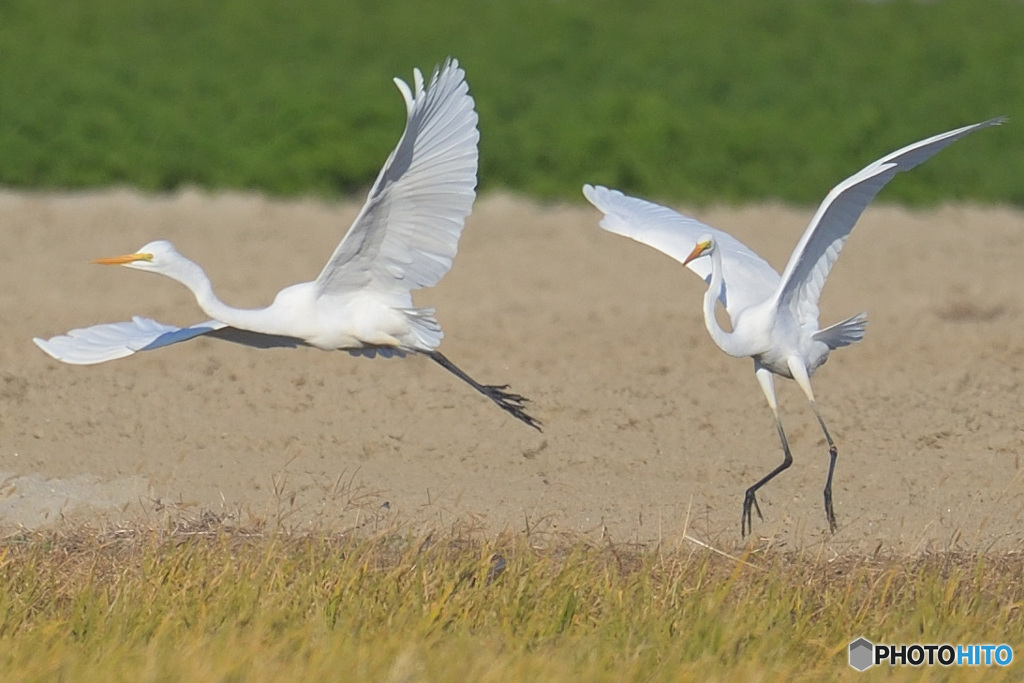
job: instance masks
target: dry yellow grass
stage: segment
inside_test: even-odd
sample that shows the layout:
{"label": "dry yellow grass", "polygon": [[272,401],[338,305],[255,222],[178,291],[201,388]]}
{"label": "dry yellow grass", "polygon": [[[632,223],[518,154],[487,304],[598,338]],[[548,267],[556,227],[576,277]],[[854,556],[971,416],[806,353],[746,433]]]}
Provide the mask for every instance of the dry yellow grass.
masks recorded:
{"label": "dry yellow grass", "polygon": [[[1008,643],[1020,651],[1023,583],[1019,556],[927,555],[914,560],[867,558],[829,562],[801,556],[774,554],[731,559],[699,547],[644,548],[506,536],[488,542],[443,535],[416,537],[393,532],[371,538],[305,537],[203,528],[173,532],[65,533],[8,538],[0,549],[0,666],[6,680],[245,681],[312,680],[675,680],[812,679],[862,676],[847,666],[846,645],[857,635],[888,643]],[[961,669],[956,674],[988,679],[1013,676],[1014,667]],[[907,667],[892,672],[916,679],[926,672]]]}

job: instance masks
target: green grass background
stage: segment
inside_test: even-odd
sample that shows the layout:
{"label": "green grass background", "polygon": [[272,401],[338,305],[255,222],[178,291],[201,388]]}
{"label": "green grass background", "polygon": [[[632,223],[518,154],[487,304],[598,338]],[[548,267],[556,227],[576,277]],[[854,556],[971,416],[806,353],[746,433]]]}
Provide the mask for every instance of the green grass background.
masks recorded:
{"label": "green grass background", "polygon": [[931,2],[612,0],[400,0],[392,2],[353,0],[0,0],[0,185],[36,188],[78,188],[125,184],[152,191],[187,186],[257,189],[275,195],[348,193],[369,185],[400,132],[405,110],[390,77],[410,78],[413,65],[428,70],[450,53],[463,62],[481,116],[481,189],[507,188],[544,198],[578,198],[582,182],[609,183],[646,196],[691,202],[740,201],[770,197],[812,204],[838,181],[891,149],[952,127],[1009,114],[1008,125],[971,137],[892,185],[884,199],[922,204],[958,198],[1024,204],[1024,3],[990,0]]}

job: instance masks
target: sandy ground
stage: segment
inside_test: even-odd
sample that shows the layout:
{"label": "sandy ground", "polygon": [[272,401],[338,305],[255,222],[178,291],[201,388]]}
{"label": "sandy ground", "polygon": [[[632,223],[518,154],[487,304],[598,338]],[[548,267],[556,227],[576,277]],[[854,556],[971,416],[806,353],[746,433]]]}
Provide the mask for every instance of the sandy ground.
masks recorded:
{"label": "sandy ground", "polygon": [[[454,267],[437,288],[417,293],[418,304],[436,306],[446,334],[441,350],[481,382],[505,382],[532,399],[532,411],[546,426],[542,435],[514,420],[426,358],[372,360],[309,349],[255,350],[205,338],[93,367],[64,366],[41,353],[30,339],[141,314],[181,325],[204,319],[187,290],[163,277],[88,264],[91,258],[133,251],[151,239],[167,238],[206,268],[222,298],[235,305],[262,306],[284,285],[314,278],[355,214],[357,204],[187,192],[158,198],[120,190],[94,194],[0,194],[0,524],[9,530],[86,521],[98,524],[159,524],[202,517],[337,531],[386,525],[607,536],[616,542],[680,541],[684,532],[726,549],[739,546],[742,491],[782,460],[777,436],[748,361],[729,358],[715,347],[704,329],[699,306],[705,286],[691,273],[650,248],[597,229],[598,212],[581,205],[544,206],[505,196],[484,196],[467,224]],[[818,401],[840,448],[834,491],[839,533],[829,535],[821,505],[828,453],[813,414],[793,382],[779,381],[780,404],[796,462],[759,495],[766,521],[754,524],[758,543],[841,552],[913,553],[950,547],[1015,550],[1024,539],[1024,453],[1023,213],[1009,209],[956,206],[917,212],[880,205],[867,209],[828,282],[821,305],[823,325],[867,309],[870,323],[865,342],[837,352],[814,377]],[[737,236],[781,269],[812,212],[769,205],[692,211],[700,218]]]}

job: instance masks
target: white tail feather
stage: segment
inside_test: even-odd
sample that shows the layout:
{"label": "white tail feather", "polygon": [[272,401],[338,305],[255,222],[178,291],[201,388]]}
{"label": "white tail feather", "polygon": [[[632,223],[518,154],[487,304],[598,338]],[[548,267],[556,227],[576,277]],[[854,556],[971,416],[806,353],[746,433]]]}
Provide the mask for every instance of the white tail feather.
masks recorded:
{"label": "white tail feather", "polygon": [[825,343],[831,349],[835,349],[853,344],[862,340],[866,332],[867,318],[866,312],[861,312],[850,318],[819,331],[813,335],[814,340]]}

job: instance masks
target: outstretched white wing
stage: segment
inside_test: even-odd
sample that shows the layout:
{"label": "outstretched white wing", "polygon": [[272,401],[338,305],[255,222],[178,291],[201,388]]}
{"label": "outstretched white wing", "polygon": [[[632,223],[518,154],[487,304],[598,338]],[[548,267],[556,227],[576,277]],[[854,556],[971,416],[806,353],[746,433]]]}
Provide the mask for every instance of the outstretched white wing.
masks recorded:
{"label": "outstretched white wing", "polygon": [[[643,200],[627,196],[618,191],[599,186],[584,185],[583,193],[590,202],[605,214],[599,225],[606,230],[628,237],[655,248],[682,263],[703,235],[712,235],[721,256],[724,286],[721,300],[734,324],[739,313],[748,307],[764,301],[775,292],[779,282],[779,274],[761,257],[730,235],[668,208]],[[708,283],[711,275],[711,258],[692,260],[686,265]]]}
{"label": "outstretched white wing", "polygon": [[1003,123],[1005,116],[963,127],[925,139],[902,148],[872,163],[831,190],[821,204],[794,250],[784,271],[776,294],[778,306],[788,306],[802,324],[817,326],[819,297],[826,278],[860,215],[877,194],[897,173],[914,168],[957,140],[977,130]]}
{"label": "outstretched white wing", "polygon": [[321,294],[339,293],[372,286],[377,291],[400,293],[436,284],[451,267],[465,219],[471,213],[477,179],[478,149],[477,115],[463,73],[456,60],[450,58],[434,73],[426,89],[420,71],[414,71],[414,91],[399,79],[394,79],[407,104],[408,118],[404,133],[379,174],[360,213],[319,276],[316,283]]}
{"label": "outstretched white wing", "polygon": [[294,347],[305,344],[302,340],[286,337],[260,334],[227,326],[219,321],[211,320],[182,328],[161,323],[151,319],[136,316],[129,322],[101,324],[85,328],[73,329],[65,335],[56,336],[48,340],[33,338],[35,344],[54,359],[73,365],[91,365],[125,357],[140,351],[156,349],[204,335],[210,336],[241,344],[260,348],[283,347]]}
{"label": "outstretched white wing", "polygon": [[36,345],[51,357],[66,363],[78,365],[89,365],[126,357],[138,351],[158,348],[190,339],[224,327],[223,322],[209,321],[184,328],[163,324],[151,319],[136,316],[129,322],[109,323],[71,330],[65,335],[56,336],[48,340],[33,338]]}

